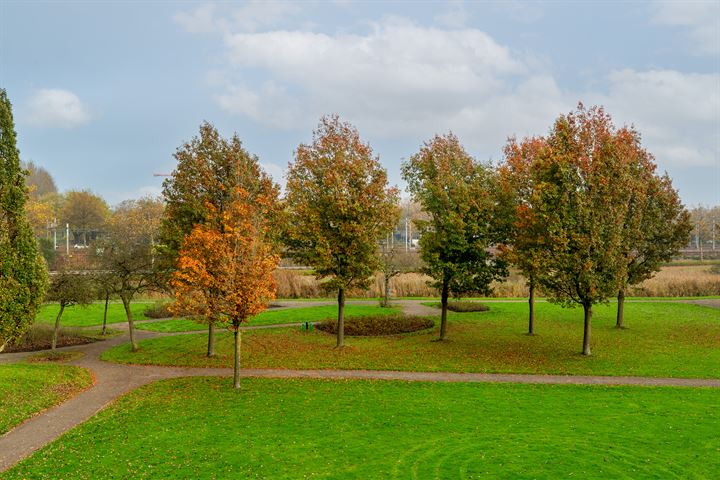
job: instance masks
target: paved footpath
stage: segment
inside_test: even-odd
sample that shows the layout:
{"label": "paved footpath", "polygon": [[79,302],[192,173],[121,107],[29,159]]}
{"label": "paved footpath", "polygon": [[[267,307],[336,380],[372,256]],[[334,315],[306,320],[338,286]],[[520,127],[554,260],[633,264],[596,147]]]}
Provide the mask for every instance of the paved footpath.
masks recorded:
{"label": "paved footpath", "polygon": [[[194,368],[126,365],[100,361],[100,355],[106,350],[129,340],[126,332],[109,340],[78,346],[61,348],[85,352],[85,356],[69,364],[87,368],[92,372],[95,382],[93,386],[61,404],[38,414],[0,437],[0,472],[4,471],[75,426],[87,420],[118,397],[138,387],[158,380],[191,376],[232,376],[232,368]],[[242,376],[247,377],[337,379],[361,379],[444,382],[488,382],[546,384],[621,385],[697,387],[711,387],[720,388],[720,379],[694,379],[672,378],[584,376],[427,372],[375,371],[369,370],[296,370],[274,369],[243,369]],[[419,315],[437,315],[436,309],[422,305],[420,301],[399,301],[405,313]],[[0,354],[0,364],[20,361],[29,355],[37,352]],[[172,334],[137,330],[136,335],[139,340]],[[311,306],[328,302],[295,302],[292,306]],[[301,324],[282,324],[274,327],[298,326]],[[114,329],[120,324],[113,324]]]}

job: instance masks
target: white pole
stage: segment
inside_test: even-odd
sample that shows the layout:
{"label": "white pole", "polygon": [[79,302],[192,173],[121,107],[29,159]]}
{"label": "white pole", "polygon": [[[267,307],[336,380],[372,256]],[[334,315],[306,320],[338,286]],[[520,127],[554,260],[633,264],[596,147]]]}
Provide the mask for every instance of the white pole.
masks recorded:
{"label": "white pole", "polygon": [[411,221],[407,224],[410,226],[408,226],[410,241],[409,239],[410,245],[410,250],[414,249],[413,248],[412,237],[412,221]]}
{"label": "white pole", "polygon": [[66,255],[70,256],[69,255],[69,223],[66,223]]}
{"label": "white pole", "polygon": [[405,248],[406,254],[408,251],[408,219],[406,216],[405,221]]}

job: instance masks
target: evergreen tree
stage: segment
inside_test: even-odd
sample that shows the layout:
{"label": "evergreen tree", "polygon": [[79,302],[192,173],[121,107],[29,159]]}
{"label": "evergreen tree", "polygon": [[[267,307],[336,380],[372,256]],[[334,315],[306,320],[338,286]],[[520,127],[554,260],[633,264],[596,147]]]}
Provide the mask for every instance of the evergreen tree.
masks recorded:
{"label": "evergreen tree", "polygon": [[33,232],[25,211],[25,203],[27,199],[27,189],[25,183],[26,173],[21,169],[10,102],[4,89],[0,89],[0,352],[7,343],[16,339],[24,333],[32,323],[47,288],[47,272],[44,260],[39,254]]}

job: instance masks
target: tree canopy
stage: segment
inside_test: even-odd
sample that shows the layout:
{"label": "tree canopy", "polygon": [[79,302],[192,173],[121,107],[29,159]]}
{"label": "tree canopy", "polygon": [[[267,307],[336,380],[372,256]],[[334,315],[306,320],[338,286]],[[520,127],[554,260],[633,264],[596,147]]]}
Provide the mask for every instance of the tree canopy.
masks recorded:
{"label": "tree canopy", "polygon": [[622,280],[627,274],[627,264],[624,253],[625,227],[633,183],[632,170],[628,167],[626,127],[618,131],[602,108],[594,107],[587,110],[581,103],[576,111],[560,116],[553,125],[544,145],[535,152],[530,170],[532,189],[529,198],[530,208],[520,205],[517,211],[519,223],[537,234],[542,255],[538,257],[537,279],[550,300],[565,305],[582,305],[585,311],[583,354],[590,355],[590,325],[593,305],[615,295]]}
{"label": "tree canopy", "polygon": [[176,301],[172,308],[177,312],[200,315],[216,321],[227,321],[235,335],[235,364],[234,386],[239,389],[241,325],[250,318],[266,309],[269,301],[275,297],[275,286],[273,274],[280,260],[276,252],[277,247],[270,237],[273,227],[270,221],[279,207],[276,188],[268,182],[265,194],[252,196],[239,186],[232,190],[230,200],[221,212],[209,203],[206,222],[197,224],[185,239],[181,248],[177,269],[173,274],[171,283],[175,290]]}
{"label": "tree canopy", "polygon": [[287,175],[286,198],[288,217],[286,240],[289,254],[305,265],[312,266],[318,278],[327,280],[325,286],[338,290],[338,315],[337,346],[344,346],[344,293],[352,286],[365,287],[380,265],[378,244],[397,222],[397,189],[389,187],[386,172],[368,144],[362,141],[356,128],[334,116],[322,117],[311,144],[298,145],[294,161],[289,166]]}
{"label": "tree canopy", "polygon": [[108,224],[108,235],[101,245],[100,269],[108,273],[104,286],[122,299],[128,320],[130,336],[133,352],[139,348],[135,338],[134,325],[130,304],[136,294],[149,289],[157,288],[157,281],[153,266],[155,258],[154,251],[154,242],[157,237],[164,207],[162,201],[152,198],[142,198],[144,199],[124,201],[116,207]]}
{"label": "tree canopy", "polygon": [[487,294],[491,291],[491,283],[507,276],[505,261],[491,252],[492,247],[504,241],[505,229],[502,222],[498,221],[497,178],[491,166],[478,162],[467,153],[456,136],[451,133],[443,136],[436,136],[421,147],[420,151],[403,164],[402,171],[414,200],[420,204],[430,219],[415,222],[420,231],[420,255],[425,264],[423,271],[433,278],[435,287],[441,291],[442,310],[440,336],[441,341],[446,335],[447,302],[449,294],[459,295],[471,292]]}
{"label": "tree canopy", "polygon": [[[236,188],[241,188],[252,199],[269,195],[278,196],[279,190],[266,173],[260,168],[258,158],[245,150],[237,134],[228,139],[223,138],[214,126],[206,122],[200,125],[199,135],[181,146],[174,155],[178,163],[172,174],[163,184],[163,196],[167,205],[161,228],[161,260],[156,269],[163,282],[172,289],[171,274],[178,269],[179,252],[187,236],[191,234],[195,226],[211,221],[219,221],[231,202]],[[217,315],[209,314],[195,318],[208,324],[208,356],[214,356],[214,326],[219,319]],[[273,227],[270,237],[276,239],[282,223],[280,213],[276,210],[266,212]]]}
{"label": "tree canopy", "polygon": [[88,233],[95,232],[103,228],[107,221],[110,215],[110,210],[107,204],[103,198],[87,190],[77,191],[73,190],[65,193],[62,208],[60,214],[62,224],[69,224],[71,231],[76,235],[76,241],[81,241],[87,245]]}

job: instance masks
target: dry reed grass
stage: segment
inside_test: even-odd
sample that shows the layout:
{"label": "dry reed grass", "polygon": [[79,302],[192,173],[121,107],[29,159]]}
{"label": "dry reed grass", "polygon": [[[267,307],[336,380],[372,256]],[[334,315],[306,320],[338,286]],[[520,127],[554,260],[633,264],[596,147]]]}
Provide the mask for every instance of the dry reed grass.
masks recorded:
{"label": "dry reed grass", "polygon": [[[712,265],[695,265],[691,266],[666,266],[654,277],[636,286],[630,288],[629,294],[635,296],[659,297],[720,295],[720,273],[712,272]],[[328,292],[310,273],[292,270],[277,270],[275,274],[278,298],[325,298],[334,296],[334,292]],[[391,279],[390,286],[393,297],[434,297],[440,295],[436,289],[427,284],[431,277],[418,273],[403,273]],[[522,298],[527,297],[529,293],[525,279],[518,272],[512,272],[506,281],[494,284],[492,297],[509,297]],[[355,289],[347,292],[348,296],[366,298],[377,298],[383,295],[383,275],[377,274],[368,290]]]}

